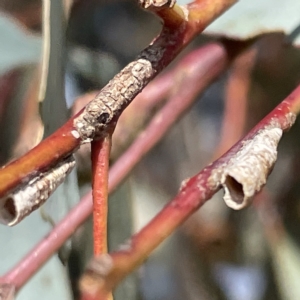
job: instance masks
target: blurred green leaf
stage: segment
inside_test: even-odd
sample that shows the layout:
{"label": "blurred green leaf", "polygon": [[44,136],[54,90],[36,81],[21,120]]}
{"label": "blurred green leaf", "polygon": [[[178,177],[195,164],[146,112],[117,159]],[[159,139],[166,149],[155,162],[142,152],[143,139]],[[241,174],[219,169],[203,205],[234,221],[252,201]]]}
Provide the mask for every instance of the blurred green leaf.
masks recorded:
{"label": "blurred green leaf", "polygon": [[40,36],[31,34],[24,29],[21,25],[8,16],[4,14],[0,14],[0,34],[1,38],[0,49],[0,75],[1,75],[8,71],[19,67],[25,65],[39,62],[41,52],[42,40]]}
{"label": "blurred green leaf", "polygon": [[276,277],[278,288],[281,294],[282,299],[287,300],[291,300],[300,299],[300,287],[299,283],[300,273],[300,258],[299,254],[300,250],[299,247],[291,238],[286,232],[284,235],[275,240],[271,244],[271,253],[273,261],[275,275]]}

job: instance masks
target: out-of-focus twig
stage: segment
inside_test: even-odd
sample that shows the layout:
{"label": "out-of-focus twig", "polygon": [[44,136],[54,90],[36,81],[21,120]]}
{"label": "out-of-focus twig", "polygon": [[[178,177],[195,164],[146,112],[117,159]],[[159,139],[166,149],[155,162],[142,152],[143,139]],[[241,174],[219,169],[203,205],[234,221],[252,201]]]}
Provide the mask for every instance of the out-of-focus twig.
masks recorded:
{"label": "out-of-focus twig", "polygon": [[150,119],[156,109],[161,105],[163,100],[164,100],[173,88],[177,68],[173,69],[156,78],[146,86],[146,88],[139,94],[128,108],[124,112],[120,117],[113,135],[112,150],[111,158],[114,160],[121,155],[124,151],[132,142],[136,136]]}
{"label": "out-of-focus twig", "polygon": [[[240,54],[235,58],[230,67],[228,77],[226,81],[224,100],[225,105],[221,129],[220,140],[211,158],[212,161],[218,158],[234,145],[242,136],[245,132],[248,104],[252,78],[252,73],[255,62],[257,47],[252,43]],[[227,220],[224,220],[223,212],[226,208],[220,203],[215,203],[219,208],[214,210],[214,214],[207,217],[205,211],[188,219],[184,226],[185,231],[195,242],[199,248],[202,255],[207,255],[216,259],[216,253],[218,259],[222,260],[230,258],[233,252],[231,247],[234,234],[234,230]],[[237,47],[241,41],[230,41],[232,48]],[[216,241],[221,241],[221,247],[214,247]],[[215,213],[221,209],[222,213]]]}
{"label": "out-of-focus twig", "polygon": [[247,106],[251,84],[251,80],[252,70],[254,66],[257,49],[255,48],[250,48],[236,58],[232,65],[226,87],[225,98],[225,108],[223,120],[221,128],[221,139],[217,149],[214,154],[214,158],[217,158],[224,153],[235,143],[239,140],[244,132],[246,123]]}

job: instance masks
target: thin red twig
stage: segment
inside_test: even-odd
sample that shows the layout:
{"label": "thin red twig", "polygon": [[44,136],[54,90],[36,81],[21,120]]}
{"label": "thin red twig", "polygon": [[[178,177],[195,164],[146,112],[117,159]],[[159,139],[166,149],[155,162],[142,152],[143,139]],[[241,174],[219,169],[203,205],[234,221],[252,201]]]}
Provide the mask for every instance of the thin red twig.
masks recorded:
{"label": "thin red twig", "polygon": [[92,183],[93,205],[93,225],[94,247],[94,255],[97,256],[101,254],[107,253],[107,221],[108,199],[108,183],[109,161],[111,145],[111,136],[109,135],[102,140],[94,141],[91,144],[92,170],[93,176]]}

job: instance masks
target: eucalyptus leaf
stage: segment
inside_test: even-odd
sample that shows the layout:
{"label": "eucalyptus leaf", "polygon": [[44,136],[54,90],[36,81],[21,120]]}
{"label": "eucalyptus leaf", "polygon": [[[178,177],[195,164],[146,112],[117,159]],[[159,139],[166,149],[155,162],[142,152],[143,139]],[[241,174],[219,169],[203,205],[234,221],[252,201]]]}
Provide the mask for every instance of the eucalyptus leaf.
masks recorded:
{"label": "eucalyptus leaf", "polygon": [[40,91],[41,113],[42,120],[44,124],[44,137],[48,136],[61,126],[67,120],[68,112],[65,97],[65,88],[64,84],[65,70],[65,21],[64,8],[61,1],[57,1],[43,0],[43,33],[44,37],[43,44],[42,73],[41,87]]}
{"label": "eucalyptus leaf", "polygon": [[209,26],[207,28],[203,33],[211,34],[224,35],[231,38],[238,39],[248,39],[264,33],[279,31],[285,32],[286,35],[292,35],[294,44],[300,45],[300,32],[299,28],[300,24],[300,0],[288,0],[284,1],[278,0],[251,0],[240,0],[235,4],[226,12]]}

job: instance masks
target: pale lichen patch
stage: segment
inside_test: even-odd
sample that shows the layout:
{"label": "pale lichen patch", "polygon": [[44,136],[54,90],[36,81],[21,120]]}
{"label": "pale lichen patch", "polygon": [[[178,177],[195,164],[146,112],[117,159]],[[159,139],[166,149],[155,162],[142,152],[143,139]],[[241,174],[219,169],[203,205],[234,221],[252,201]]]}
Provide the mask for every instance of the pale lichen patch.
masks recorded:
{"label": "pale lichen patch", "polygon": [[129,239],[127,240],[119,246],[119,251],[126,252],[130,252],[132,249],[132,241],[133,240]]}
{"label": "pale lichen patch", "polygon": [[108,254],[102,254],[102,255],[93,259],[90,263],[88,267],[88,271],[90,271],[94,273],[98,276],[104,277],[105,276],[109,274],[112,269],[114,264],[113,261],[112,257]]}
{"label": "pale lichen patch", "polygon": [[285,127],[284,129],[288,129],[295,123],[297,116],[295,113],[291,112],[290,112],[286,114],[286,122],[285,125],[284,123]]}
{"label": "pale lichen patch", "polygon": [[80,135],[77,130],[72,130],[71,133],[74,137],[75,138],[77,139],[80,138]]}

